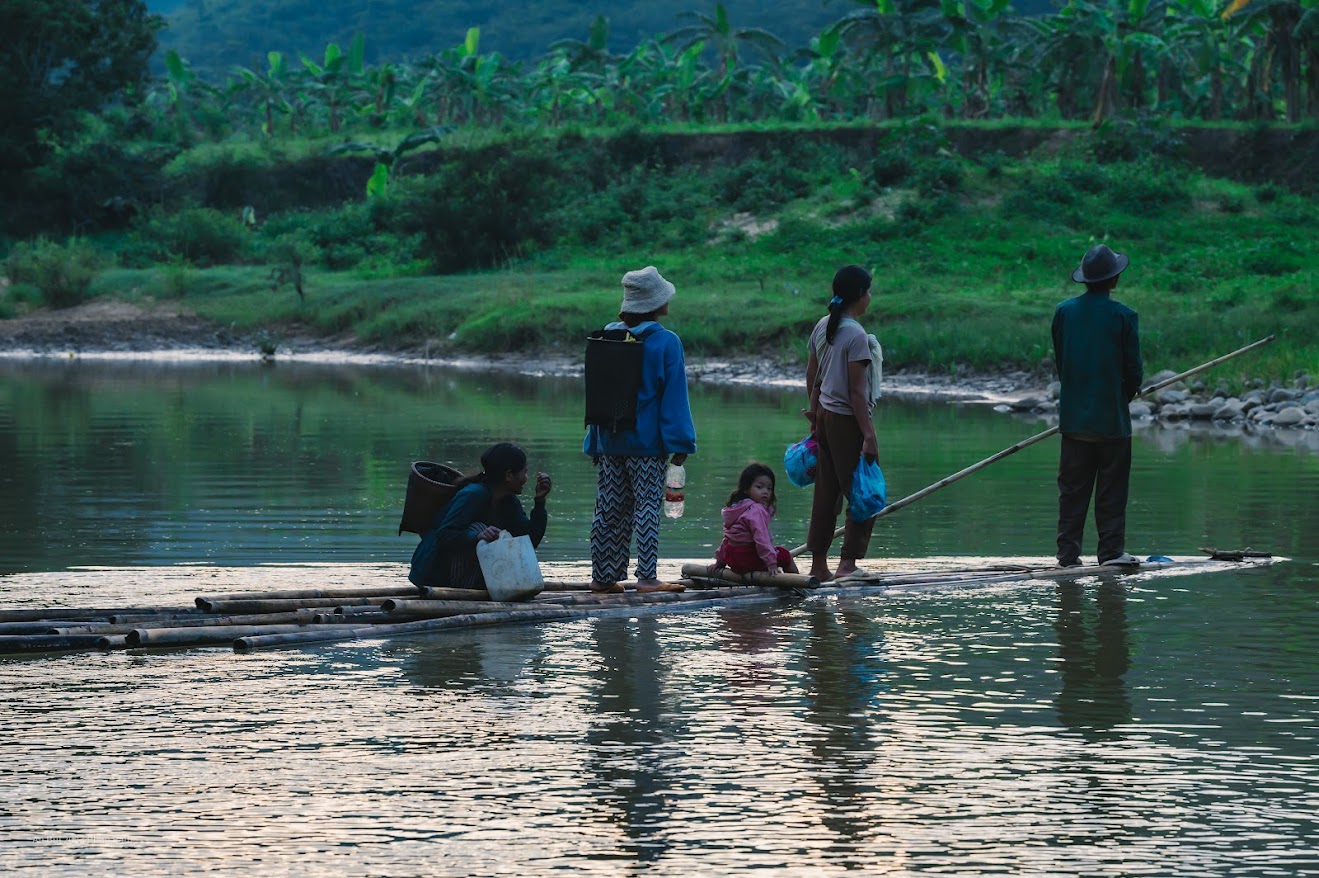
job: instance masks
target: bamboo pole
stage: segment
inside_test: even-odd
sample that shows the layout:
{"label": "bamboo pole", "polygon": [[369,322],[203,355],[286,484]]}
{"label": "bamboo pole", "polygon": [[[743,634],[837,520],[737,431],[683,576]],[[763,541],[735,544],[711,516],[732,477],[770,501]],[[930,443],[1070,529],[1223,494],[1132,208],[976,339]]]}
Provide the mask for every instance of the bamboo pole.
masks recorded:
{"label": "bamboo pole", "polygon": [[417,596],[420,590],[417,586],[401,586],[350,587],[334,588],[316,588],[258,592],[234,593],[204,596],[200,596],[195,599],[198,608],[207,610],[207,604],[214,602],[222,602],[264,600],[298,600],[318,598],[330,599],[318,605],[330,605],[343,600],[365,597]]}
{"label": "bamboo pole", "polygon": [[75,624],[67,626],[56,626],[48,627],[41,633],[49,635],[69,636],[76,635],[94,634],[104,636],[109,635],[126,634],[133,629],[133,625],[114,625],[107,623],[94,623],[92,624]]}
{"label": "bamboo pole", "polygon": [[61,621],[106,621],[116,614],[158,615],[196,612],[175,606],[167,608],[137,607],[121,608],[22,608],[0,609],[0,622],[16,622],[47,621],[57,623]]}
{"label": "bamboo pole", "polygon": [[637,605],[672,602],[676,601],[681,593],[673,592],[639,593],[634,591],[622,593],[595,593],[541,596],[534,601],[534,605],[545,606],[592,606]]}
{"label": "bamboo pole", "polygon": [[156,618],[140,621],[121,623],[91,623],[66,627],[50,627],[44,633],[57,634],[95,633],[108,635],[117,634],[126,634],[136,629],[180,628],[249,625],[289,624],[300,625],[313,623],[313,615],[310,610],[303,610],[266,614],[200,616],[191,618]]}
{"label": "bamboo pole", "polygon": [[420,598],[438,600],[490,600],[489,592],[484,589],[466,589],[442,587],[421,587],[420,592]]}
{"label": "bamboo pole", "polygon": [[587,581],[575,582],[555,581],[546,580],[544,583],[543,591],[550,591],[554,592],[565,591],[590,591],[590,583]]}
{"label": "bamboo pole", "polygon": [[210,612],[216,615],[241,615],[290,612],[302,609],[310,609],[318,611],[332,611],[336,605],[351,606],[378,606],[389,598],[385,596],[351,598],[336,602],[313,598],[295,599],[270,599],[213,601],[208,604]]}
{"label": "bamboo pole", "polygon": [[108,618],[111,624],[120,625],[157,622],[173,622],[177,623],[202,617],[201,611],[194,608],[178,608],[174,612],[140,613],[119,613],[113,614]]}
{"label": "bamboo pole", "polygon": [[310,623],[315,625],[338,624],[351,624],[356,625],[377,624],[396,621],[388,614],[375,607],[370,608],[345,608],[349,609],[368,609],[372,612],[359,613],[347,615],[340,612],[343,608],[337,608],[332,612],[318,612],[311,618]]}
{"label": "bamboo pole", "polygon": [[519,612],[544,608],[533,604],[525,603],[489,601],[453,601],[389,599],[380,608],[391,617],[435,618],[447,616],[496,612]]}
{"label": "bamboo pole", "polygon": [[41,635],[8,635],[0,636],[0,654],[53,651],[75,651],[101,648],[102,635],[92,634],[70,635]]}
{"label": "bamboo pole", "polygon": [[[48,634],[53,626],[65,624],[64,620],[56,619],[46,619],[27,622],[8,622],[0,623],[0,636],[16,636]],[[75,620],[67,624],[79,624]]]}
{"label": "bamboo pole", "polygon": [[772,576],[766,572],[756,571],[740,574],[724,568],[716,573],[710,573],[707,564],[682,564],[681,571],[682,576],[695,579],[704,579],[748,585],[788,587],[793,588],[813,588],[819,585],[818,579],[812,576],[801,574],[782,573]]}
{"label": "bamboo pole", "polygon": [[323,628],[356,628],[356,625],[333,626],[266,625],[246,625],[242,626],[215,626],[211,627],[136,629],[126,635],[127,643],[130,648],[163,646],[196,646],[232,643],[235,638],[255,635],[288,633],[306,630],[310,627]]}
{"label": "bamboo pole", "polygon": [[[385,614],[383,603],[379,605],[355,606],[338,606],[333,608],[331,613],[344,619],[357,618],[373,618]],[[322,615],[325,611],[317,611],[317,615]]]}
{"label": "bamboo pole", "polygon": [[[1019,442],[1008,448],[893,503],[888,505],[871,519],[877,519],[907,506],[973,473],[1038,442],[1048,438],[1059,432],[1059,427],[1055,426]],[[1145,396],[1275,340],[1275,334],[1264,338],[1138,391],[1133,399]],[[807,551],[807,544],[791,550],[791,556],[796,557]],[[845,526],[835,530],[832,540],[844,534]]]}
{"label": "bamboo pole", "polygon": [[391,636],[459,628],[486,626],[509,622],[546,621],[567,619],[576,616],[572,611],[557,608],[513,613],[503,612],[454,616],[367,627],[355,626],[318,626],[310,631],[241,636],[233,639],[234,652],[246,653],[276,646]]}

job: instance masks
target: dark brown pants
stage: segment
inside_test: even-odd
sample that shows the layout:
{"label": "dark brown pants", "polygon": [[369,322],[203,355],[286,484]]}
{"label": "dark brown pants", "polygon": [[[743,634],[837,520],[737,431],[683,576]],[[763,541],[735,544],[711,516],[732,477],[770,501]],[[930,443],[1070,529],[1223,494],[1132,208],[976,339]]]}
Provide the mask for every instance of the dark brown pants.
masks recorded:
{"label": "dark brown pants", "polygon": [[1117,557],[1125,552],[1125,521],[1131,463],[1131,439],[1083,441],[1063,435],[1058,470],[1059,505],[1057,557],[1061,565],[1079,562],[1087,514],[1092,492],[1095,496],[1095,518],[1099,539],[1097,556],[1100,564]]}
{"label": "dark brown pants", "polygon": [[[817,415],[815,435],[819,444],[817,470],[807,543],[808,549],[814,554],[826,554],[832,542],[838,515],[850,490],[853,474],[860,459],[864,439],[854,416],[836,414],[820,408]],[[865,557],[875,522],[872,518],[863,523],[854,522],[849,515],[846,519],[840,558],[854,560]]]}

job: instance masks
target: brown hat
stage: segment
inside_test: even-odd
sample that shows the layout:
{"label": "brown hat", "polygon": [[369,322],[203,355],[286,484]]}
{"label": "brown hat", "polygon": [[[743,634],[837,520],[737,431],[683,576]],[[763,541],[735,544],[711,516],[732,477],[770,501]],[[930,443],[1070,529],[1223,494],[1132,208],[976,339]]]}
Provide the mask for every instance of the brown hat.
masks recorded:
{"label": "brown hat", "polygon": [[1099,244],[1091,248],[1084,256],[1080,266],[1072,274],[1073,281],[1080,283],[1098,283],[1118,276],[1129,265],[1129,259],[1125,254],[1115,253],[1107,245]]}

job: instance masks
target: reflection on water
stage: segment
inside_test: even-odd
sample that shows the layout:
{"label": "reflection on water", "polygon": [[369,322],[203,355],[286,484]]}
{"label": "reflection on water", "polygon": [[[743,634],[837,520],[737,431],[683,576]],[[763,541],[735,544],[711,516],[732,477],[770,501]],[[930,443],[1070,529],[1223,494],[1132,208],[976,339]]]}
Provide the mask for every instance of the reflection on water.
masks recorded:
{"label": "reflection on water", "polygon": [[656,617],[643,617],[628,625],[607,624],[594,626],[595,665],[592,675],[594,686],[588,697],[593,700],[595,717],[585,736],[589,782],[607,819],[621,828],[623,840],[614,854],[644,865],[659,861],[668,849],[666,819],[669,809],[665,795],[675,784],[666,769],[667,755],[664,742],[678,736],[666,727],[661,716],[663,672]]}
{"label": "reflection on water", "polygon": [[[242,655],[216,649],[0,658],[0,872],[36,876],[169,874],[338,876],[343,874],[685,876],[756,868],[776,874],[1261,876],[1319,874],[1319,663],[1319,564],[1311,529],[1319,513],[1319,458],[1302,444],[1145,429],[1137,439],[1130,531],[1146,553],[1186,554],[1199,545],[1270,548],[1293,559],[1273,567],[1190,576],[1131,576],[899,590],[865,596],[786,598],[779,604],[463,631]],[[582,578],[594,475],[577,451],[581,427],[576,383],[371,369],[216,367],[206,371],[0,366],[0,461],[0,605],[178,605],[201,593],[400,582],[413,540],[395,534],[406,462],[424,457],[468,466],[494,438],[519,440],[556,475],[546,556],[559,579]],[[930,555],[1047,557],[1052,547],[1055,454],[1036,448],[883,520],[870,566],[915,569]],[[688,516],[664,526],[665,563],[711,556],[719,506],[748,459],[776,460],[801,427],[793,394],[695,387],[693,394],[702,451],[689,464]],[[1036,426],[974,408],[885,405],[880,414],[885,470],[897,497],[1016,442]],[[788,545],[802,539],[809,492],[783,488],[775,536]]]}
{"label": "reflection on water", "polygon": [[873,761],[874,735],[882,734],[886,721],[879,709],[881,686],[883,635],[874,619],[856,606],[832,612],[817,612],[811,616],[805,657],[809,683],[806,719],[815,729],[807,739],[815,782],[819,785],[818,808],[822,825],[830,833],[829,846],[845,869],[865,868],[866,862],[860,857],[862,840],[869,836],[879,816],[871,807],[869,769]]}
{"label": "reflection on water", "polygon": [[1113,731],[1132,719],[1131,706],[1123,678],[1129,668],[1125,585],[1117,579],[1103,578],[1093,588],[1094,610],[1087,607],[1086,588],[1076,581],[1057,585],[1058,610],[1055,627],[1059,647],[1061,686],[1057,700],[1059,719],[1064,726],[1079,731],[1090,741],[1112,739],[1118,735]]}

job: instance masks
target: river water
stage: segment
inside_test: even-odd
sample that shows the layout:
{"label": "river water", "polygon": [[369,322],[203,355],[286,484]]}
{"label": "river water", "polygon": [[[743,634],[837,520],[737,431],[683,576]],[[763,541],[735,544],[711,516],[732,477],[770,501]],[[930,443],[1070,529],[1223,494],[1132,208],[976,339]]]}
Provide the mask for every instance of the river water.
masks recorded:
{"label": "river water", "polygon": [[[219,875],[689,875],[755,867],[768,874],[1319,875],[1319,550],[1319,435],[1142,426],[1137,435],[1128,546],[1133,553],[1192,557],[1200,546],[1270,550],[1285,562],[1197,575],[1108,577],[1061,585],[1029,581],[790,600],[767,606],[487,629],[235,655],[226,648],[0,657],[0,871],[33,875],[204,874]],[[180,605],[203,593],[402,582],[415,537],[396,534],[409,461],[429,458],[470,470],[491,441],[517,440],[555,481],[542,562],[555,577],[584,579],[594,474],[580,452],[580,380],[378,366],[123,363],[73,360],[0,363],[0,607]],[[868,566],[883,569],[1051,555],[1057,445],[1047,440],[880,521]],[[795,391],[694,385],[700,452],[688,462],[687,515],[664,526],[661,573],[713,553],[719,509],[747,460],[774,464],[803,427]],[[879,415],[882,464],[895,500],[1049,426],[974,406],[883,401]],[[789,547],[802,543],[810,494],[780,481],[776,536]]]}

